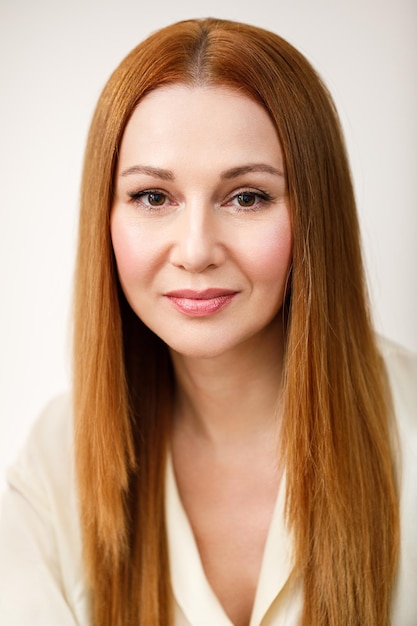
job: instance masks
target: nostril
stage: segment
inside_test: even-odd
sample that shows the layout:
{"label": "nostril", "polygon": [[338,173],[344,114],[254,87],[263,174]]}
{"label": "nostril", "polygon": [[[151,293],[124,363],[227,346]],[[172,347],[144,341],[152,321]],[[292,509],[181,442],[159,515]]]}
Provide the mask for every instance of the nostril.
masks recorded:
{"label": "nostril", "polygon": [[224,262],[225,255],[223,246],[220,241],[214,225],[208,224],[206,218],[199,216],[188,215],[188,220],[185,220],[179,229],[171,251],[171,263],[188,271],[193,272],[200,272],[217,267]]}

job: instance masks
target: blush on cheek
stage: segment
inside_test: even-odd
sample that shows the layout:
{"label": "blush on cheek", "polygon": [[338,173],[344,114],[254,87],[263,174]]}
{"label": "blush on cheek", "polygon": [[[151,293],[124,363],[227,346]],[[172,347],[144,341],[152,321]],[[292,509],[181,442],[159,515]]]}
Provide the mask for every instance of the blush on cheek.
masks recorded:
{"label": "blush on cheek", "polygon": [[137,278],[138,274],[143,274],[147,269],[149,262],[149,250],[150,242],[139,233],[137,228],[132,228],[131,224],[125,223],[122,219],[118,219],[117,213],[111,218],[111,238],[117,266],[121,283],[128,285]]}
{"label": "blush on cheek", "polygon": [[276,224],[274,228],[270,228],[260,237],[253,238],[250,243],[249,254],[251,261],[252,272],[257,274],[261,282],[271,280],[286,281],[292,257],[292,229],[288,218],[281,223]]}
{"label": "blush on cheek", "polygon": [[132,243],[130,240],[129,233],[125,232],[116,219],[112,218],[111,225],[111,238],[117,266],[121,283],[125,282],[125,278],[134,273],[135,261],[132,247]]}

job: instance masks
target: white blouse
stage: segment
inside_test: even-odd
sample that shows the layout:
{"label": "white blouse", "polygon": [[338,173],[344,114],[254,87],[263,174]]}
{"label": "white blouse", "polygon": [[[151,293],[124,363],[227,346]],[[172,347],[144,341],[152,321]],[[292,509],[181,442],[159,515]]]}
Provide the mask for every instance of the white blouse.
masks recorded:
{"label": "white blouse", "polygon": [[[69,397],[60,397],[51,402],[34,426],[27,443],[14,466],[9,469],[7,477],[10,486],[3,499],[0,528],[0,626],[90,626],[89,601],[85,586],[81,556],[81,542],[74,475],[71,408]],[[401,518],[401,546],[399,568],[392,613],[392,626],[417,626],[417,356],[384,340],[381,349],[386,362],[391,383],[398,425],[400,449],[399,470]],[[206,578],[193,534],[178,493],[172,463],[169,457],[166,480],[166,508],[168,540],[175,619],[175,626],[232,626]],[[300,622],[303,597],[301,581],[294,575],[292,559],[292,538],[284,522],[285,476],[280,487],[265,547],[250,626],[297,626]]]}

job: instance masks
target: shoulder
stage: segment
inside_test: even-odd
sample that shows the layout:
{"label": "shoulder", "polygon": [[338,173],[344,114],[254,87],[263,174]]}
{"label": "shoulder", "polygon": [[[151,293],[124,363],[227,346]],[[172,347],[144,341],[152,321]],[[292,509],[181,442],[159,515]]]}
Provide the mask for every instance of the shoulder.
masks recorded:
{"label": "shoulder", "polygon": [[386,364],[388,369],[394,371],[398,368],[404,369],[404,371],[413,376],[415,376],[417,372],[417,353],[414,352],[396,342],[395,342],[388,338],[378,335],[377,338],[377,343],[380,353]]}
{"label": "shoulder", "polygon": [[[50,401],[33,425],[26,442],[16,460],[7,473],[8,488],[4,494],[0,519],[0,622],[18,626],[30,623],[34,625],[59,624],[65,626],[85,625],[89,623],[89,601],[85,586],[82,559],[82,544],[79,524],[78,505],[74,466],[72,413],[70,396],[60,396]],[[26,597],[22,603],[22,589]]]}
{"label": "shoulder", "polygon": [[73,455],[73,430],[71,400],[69,393],[54,398],[49,402],[33,424],[25,444],[21,450],[13,466],[8,469],[7,476],[8,483],[16,489],[24,491],[28,486],[36,490],[44,489],[48,491],[59,483],[67,482],[72,475]]}
{"label": "shoulder", "polygon": [[417,609],[414,599],[417,586],[417,542],[415,528],[415,521],[417,517],[417,494],[416,490],[417,478],[417,355],[410,351],[386,339],[379,338],[378,343],[381,355],[383,357],[389,381],[394,410],[397,434],[395,438],[399,445],[395,454],[400,504],[401,536],[398,573],[393,599],[392,625],[409,626],[417,624]]}
{"label": "shoulder", "polygon": [[59,445],[62,452],[62,447],[67,447],[68,439],[72,437],[72,404],[70,393],[57,396],[49,401],[35,421],[30,431],[26,446],[28,449],[35,449],[39,448],[45,451],[51,451],[50,444],[52,440]]}
{"label": "shoulder", "polygon": [[[407,484],[407,476],[413,480],[417,480],[417,355],[411,351],[389,340],[380,337],[378,341],[379,349],[385,365],[392,401],[396,434],[394,439],[399,445],[397,463],[404,480]],[[394,449],[398,448],[394,443]],[[414,499],[417,506],[417,498]]]}
{"label": "shoulder", "polygon": [[380,353],[384,361],[386,370],[388,377],[396,416],[399,423],[414,428],[417,435],[417,354],[392,341],[382,337],[378,337],[378,345]]}

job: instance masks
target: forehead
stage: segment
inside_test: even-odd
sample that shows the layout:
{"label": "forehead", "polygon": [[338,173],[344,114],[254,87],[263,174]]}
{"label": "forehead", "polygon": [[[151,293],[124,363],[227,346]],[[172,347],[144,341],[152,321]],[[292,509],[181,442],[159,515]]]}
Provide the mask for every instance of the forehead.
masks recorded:
{"label": "forehead", "polygon": [[122,141],[120,153],[120,162],[135,155],[148,160],[161,153],[168,159],[173,157],[173,153],[202,155],[205,151],[207,158],[217,153],[217,158],[244,158],[254,151],[264,158],[281,160],[281,151],[276,130],[266,110],[251,98],[230,88],[217,86],[191,87],[183,85],[174,85],[158,88],[143,98],[134,111],[126,127]]}

